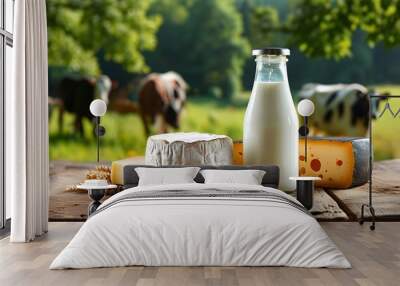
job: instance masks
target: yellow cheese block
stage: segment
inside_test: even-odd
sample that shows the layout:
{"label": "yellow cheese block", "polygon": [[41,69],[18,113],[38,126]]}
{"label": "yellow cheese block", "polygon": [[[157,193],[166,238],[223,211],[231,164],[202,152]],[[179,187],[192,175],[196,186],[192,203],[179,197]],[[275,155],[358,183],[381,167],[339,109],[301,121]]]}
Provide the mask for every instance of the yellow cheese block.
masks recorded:
{"label": "yellow cheese block", "polygon": [[131,157],[133,158],[129,158],[115,161],[112,162],[111,173],[111,180],[112,184],[121,185],[123,185],[124,179],[123,181],[124,172],[123,174],[124,169],[124,166],[129,165],[144,165],[144,158],[142,157]]}
{"label": "yellow cheese block", "polygon": [[233,144],[233,164],[236,165],[243,165],[243,145],[241,141],[234,141]]}
{"label": "yellow cheese block", "polygon": [[[316,182],[316,186],[328,188],[343,189],[352,187],[366,183],[368,178],[369,142],[367,138],[328,137],[312,137],[308,139],[308,148],[307,163],[305,159],[304,144],[304,139],[299,139],[299,176],[317,176],[322,179]],[[243,164],[243,147],[241,142],[234,142],[234,164]]]}
{"label": "yellow cheese block", "polygon": [[340,189],[348,188],[366,183],[368,179],[369,142],[367,138],[320,137],[309,138],[307,146],[308,146],[307,163],[304,156],[304,140],[300,139],[299,150],[299,167],[301,176],[319,176],[322,180],[316,182],[316,186]]}

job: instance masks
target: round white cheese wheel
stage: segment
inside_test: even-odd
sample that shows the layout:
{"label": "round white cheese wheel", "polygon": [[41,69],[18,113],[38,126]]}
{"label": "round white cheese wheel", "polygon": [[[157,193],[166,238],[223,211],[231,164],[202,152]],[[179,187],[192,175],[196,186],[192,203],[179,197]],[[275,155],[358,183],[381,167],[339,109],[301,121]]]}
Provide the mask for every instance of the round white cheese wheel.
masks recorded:
{"label": "round white cheese wheel", "polygon": [[145,163],[149,165],[161,166],[172,165],[227,165],[232,164],[232,157],[233,143],[231,138],[227,136],[203,133],[181,133],[170,133],[155,135],[148,138],[145,156]]}

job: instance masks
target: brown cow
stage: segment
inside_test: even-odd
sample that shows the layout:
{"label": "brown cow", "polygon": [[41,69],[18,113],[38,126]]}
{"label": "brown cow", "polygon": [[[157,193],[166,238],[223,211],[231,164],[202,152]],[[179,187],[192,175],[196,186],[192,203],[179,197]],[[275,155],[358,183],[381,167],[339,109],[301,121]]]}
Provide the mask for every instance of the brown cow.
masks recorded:
{"label": "brown cow", "polygon": [[149,123],[157,124],[158,133],[166,133],[169,125],[175,128],[179,128],[179,118],[186,101],[186,91],[188,86],[181,76],[173,71],[161,74],[153,73],[145,77],[142,83],[139,93],[139,108],[146,136],[150,135]]}

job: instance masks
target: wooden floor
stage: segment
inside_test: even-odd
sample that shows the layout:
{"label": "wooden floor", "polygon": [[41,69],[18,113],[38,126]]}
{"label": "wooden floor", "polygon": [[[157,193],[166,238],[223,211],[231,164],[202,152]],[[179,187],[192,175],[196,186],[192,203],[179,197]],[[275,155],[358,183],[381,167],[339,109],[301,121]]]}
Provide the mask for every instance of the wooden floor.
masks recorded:
{"label": "wooden floor", "polygon": [[188,285],[243,285],[247,286],[276,285],[392,285],[400,285],[400,223],[390,222],[378,223],[376,231],[372,233],[368,228],[368,224],[360,227],[357,223],[345,222],[337,222],[321,223],[324,228],[352,263],[353,268],[348,270],[336,269],[310,269],[279,267],[136,267],[78,270],[48,270],[49,264],[73,236],[80,227],[82,223],[60,222],[50,223],[50,232],[42,238],[28,244],[10,244],[7,238],[0,241],[0,285],[4,286],[31,285],[75,286],[82,285],[165,285],[169,286]]}

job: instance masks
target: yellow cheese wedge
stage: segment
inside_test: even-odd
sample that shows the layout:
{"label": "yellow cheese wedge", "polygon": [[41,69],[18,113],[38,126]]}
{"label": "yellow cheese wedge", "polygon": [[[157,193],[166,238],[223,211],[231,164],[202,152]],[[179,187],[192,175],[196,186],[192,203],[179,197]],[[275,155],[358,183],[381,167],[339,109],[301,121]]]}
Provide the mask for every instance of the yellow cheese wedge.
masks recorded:
{"label": "yellow cheese wedge", "polygon": [[[317,176],[322,179],[316,182],[316,186],[326,188],[343,189],[352,187],[366,183],[368,178],[369,142],[367,138],[331,137],[310,137],[307,144],[308,148],[307,161],[305,160],[304,143],[304,139],[299,139],[299,176]],[[243,164],[243,148],[242,143],[238,141],[234,143],[234,164]]]}

